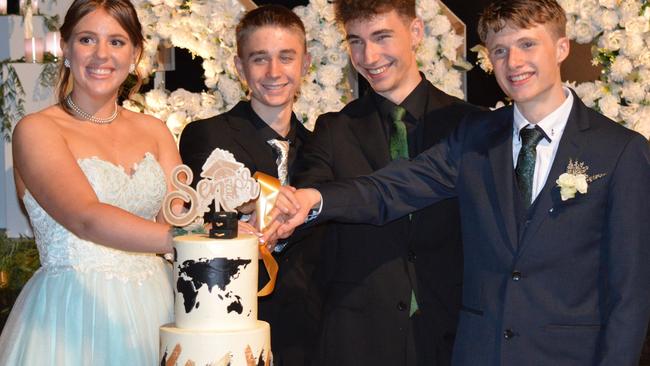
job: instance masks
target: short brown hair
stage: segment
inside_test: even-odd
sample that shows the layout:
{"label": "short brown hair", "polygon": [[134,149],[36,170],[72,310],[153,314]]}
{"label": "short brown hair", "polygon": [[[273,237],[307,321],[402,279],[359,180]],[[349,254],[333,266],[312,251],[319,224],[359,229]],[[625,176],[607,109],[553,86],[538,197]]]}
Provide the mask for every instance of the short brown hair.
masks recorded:
{"label": "short brown hair", "polygon": [[566,15],[564,9],[554,0],[496,0],[487,6],[481,14],[478,25],[478,32],[481,40],[484,44],[490,31],[496,33],[503,29],[509,23],[519,28],[526,29],[530,28],[536,25],[549,25],[557,38],[566,36]]}
{"label": "short brown hair", "polygon": [[[73,29],[83,17],[96,10],[102,9],[118,22],[128,35],[129,39],[134,46],[140,51],[135,62],[136,66],[140,60],[144,46],[144,37],[142,33],[142,27],[137,16],[137,12],[129,0],[75,0],[69,8],[65,16],[63,24],[60,29],[61,39],[69,44],[71,40]],[[57,91],[57,98],[59,103],[68,113],[72,114],[72,112],[64,101],[72,86],[72,76],[68,68],[61,64],[59,68],[59,77]],[[129,91],[129,96],[136,92],[142,84],[142,77],[138,74],[136,69],[135,73],[137,80],[135,84]]]}
{"label": "short brown hair", "polygon": [[379,14],[382,14],[394,10],[403,17],[410,20],[416,18],[416,9],[415,0],[336,0],[334,4],[336,20],[342,24],[345,24],[353,20],[366,19],[370,19]]}
{"label": "short brown hair", "polygon": [[243,48],[250,34],[258,28],[266,26],[274,26],[294,30],[300,35],[304,42],[306,52],[306,43],[305,28],[301,19],[292,10],[280,5],[265,5],[254,9],[245,14],[236,27],[237,54],[242,57]]}

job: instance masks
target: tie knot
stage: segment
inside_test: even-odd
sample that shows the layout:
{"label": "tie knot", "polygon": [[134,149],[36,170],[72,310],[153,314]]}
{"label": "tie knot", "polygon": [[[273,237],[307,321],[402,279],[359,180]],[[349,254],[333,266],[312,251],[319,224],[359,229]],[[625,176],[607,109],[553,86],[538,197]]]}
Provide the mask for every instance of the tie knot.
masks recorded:
{"label": "tie knot", "polygon": [[268,144],[274,148],[277,152],[281,154],[285,154],[288,152],[290,143],[286,140],[276,139],[271,139],[267,141]]}
{"label": "tie knot", "polygon": [[393,121],[403,121],[403,119],[406,113],[406,109],[404,107],[400,106],[396,106],[394,110],[392,111],[391,115],[393,119]]}
{"label": "tie knot", "polygon": [[523,128],[520,132],[520,137],[522,141],[522,146],[529,147],[535,147],[545,136],[543,132],[540,127],[536,126],[533,128]]}

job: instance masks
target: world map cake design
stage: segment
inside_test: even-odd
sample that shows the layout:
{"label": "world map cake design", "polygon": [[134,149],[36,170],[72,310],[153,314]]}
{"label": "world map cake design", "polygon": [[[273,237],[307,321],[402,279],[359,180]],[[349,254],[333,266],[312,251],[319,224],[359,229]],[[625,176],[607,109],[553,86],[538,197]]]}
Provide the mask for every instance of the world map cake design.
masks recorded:
{"label": "world map cake design", "polygon": [[[202,258],[195,260],[186,260],[179,268],[179,274],[176,285],[176,290],[182,294],[186,313],[189,313],[194,306],[199,307],[200,303],[197,302],[198,291],[202,286],[207,286],[209,292],[212,292],[212,288],[216,286],[222,291],[226,291],[226,289],[233,279],[239,275],[240,271],[250,264],[252,260],[242,259],[231,259],[219,257],[210,259]],[[228,312],[233,311],[242,315],[243,308],[241,302],[241,297],[235,294],[231,291],[227,291],[224,296],[219,296],[220,300],[227,299],[233,300],[227,307]]]}

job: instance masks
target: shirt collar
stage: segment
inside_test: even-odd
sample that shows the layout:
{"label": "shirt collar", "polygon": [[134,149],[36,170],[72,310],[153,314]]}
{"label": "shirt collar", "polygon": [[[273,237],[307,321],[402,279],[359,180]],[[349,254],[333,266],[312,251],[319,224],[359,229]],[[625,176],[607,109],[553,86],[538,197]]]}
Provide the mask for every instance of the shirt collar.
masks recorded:
{"label": "shirt collar", "polygon": [[[428,90],[426,78],[421,72],[421,80],[415,88],[404,100],[400,105],[406,109],[408,115],[415,119],[415,121],[419,121],[425,114],[425,107],[428,100]],[[372,92],[373,97],[382,117],[391,120],[391,115],[396,106],[396,104],[384,97],[373,91]]]}
{"label": "shirt collar", "polygon": [[[545,138],[550,142],[562,135],[562,133],[566,125],[573,103],[574,96],[569,89],[563,86],[564,93],[566,97],[565,101],[555,110],[539,121],[536,125],[541,128],[545,135]],[[524,128],[532,124],[522,115],[515,102],[514,109],[513,138],[519,139],[519,132]]]}
{"label": "shirt collar", "polygon": [[300,123],[294,113],[292,113],[291,118],[290,125],[290,129],[286,137],[282,137],[265,122],[253,109],[249,101],[248,108],[250,116],[250,120],[259,135],[263,140],[267,141],[272,139],[285,140],[291,142],[295,141],[295,137],[297,132],[297,124]]}

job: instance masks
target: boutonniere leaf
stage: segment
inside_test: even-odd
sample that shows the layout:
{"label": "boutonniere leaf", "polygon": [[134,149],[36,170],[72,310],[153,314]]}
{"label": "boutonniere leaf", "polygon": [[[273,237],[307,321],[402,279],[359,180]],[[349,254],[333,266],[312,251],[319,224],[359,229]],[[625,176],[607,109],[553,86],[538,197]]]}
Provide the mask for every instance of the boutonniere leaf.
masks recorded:
{"label": "boutonniere leaf", "polygon": [[560,187],[560,192],[562,201],[574,198],[577,193],[586,194],[588,190],[588,184],[595,180],[605,176],[606,174],[602,173],[590,176],[586,172],[590,169],[584,162],[580,162],[570,159],[567,167],[567,171],[559,176],[559,177],[556,181],[557,186]]}

